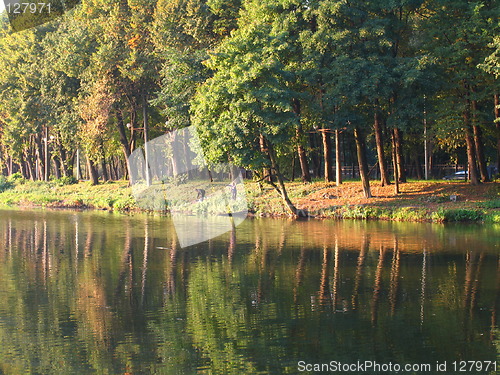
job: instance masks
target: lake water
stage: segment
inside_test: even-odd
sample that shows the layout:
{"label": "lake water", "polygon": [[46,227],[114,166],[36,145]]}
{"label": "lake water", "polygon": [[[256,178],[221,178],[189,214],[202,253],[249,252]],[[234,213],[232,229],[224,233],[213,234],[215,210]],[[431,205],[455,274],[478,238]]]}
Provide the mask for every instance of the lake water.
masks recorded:
{"label": "lake water", "polygon": [[[500,291],[500,226],[455,226],[382,222],[296,221],[269,219],[247,220],[234,231],[209,241],[186,248],[179,248],[171,221],[167,218],[138,215],[132,216],[95,212],[0,210],[0,374],[292,374],[313,372],[355,374],[385,374],[500,373],[492,366],[500,357],[499,317]],[[473,361],[474,369],[465,368],[461,361]],[[375,368],[351,367],[370,364]]]}

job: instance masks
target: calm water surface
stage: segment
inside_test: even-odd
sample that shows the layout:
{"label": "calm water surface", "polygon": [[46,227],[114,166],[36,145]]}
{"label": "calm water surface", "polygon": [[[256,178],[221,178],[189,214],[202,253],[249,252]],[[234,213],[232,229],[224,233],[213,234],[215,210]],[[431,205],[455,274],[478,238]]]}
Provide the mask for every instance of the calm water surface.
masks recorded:
{"label": "calm water surface", "polygon": [[299,360],[304,364],[367,361],[398,364],[432,364],[447,361],[447,373],[453,373],[451,363],[459,360],[491,361],[500,360],[498,313],[500,297],[500,226],[452,226],[401,223],[267,220],[247,220],[233,232],[187,249],[178,246],[172,224],[167,218],[89,212],[0,210],[0,374],[299,374]]}

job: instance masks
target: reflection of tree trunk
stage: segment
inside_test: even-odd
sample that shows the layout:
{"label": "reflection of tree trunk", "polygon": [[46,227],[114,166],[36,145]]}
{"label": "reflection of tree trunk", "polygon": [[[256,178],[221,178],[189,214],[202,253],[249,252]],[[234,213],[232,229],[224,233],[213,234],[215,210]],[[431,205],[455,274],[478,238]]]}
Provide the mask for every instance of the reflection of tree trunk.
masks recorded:
{"label": "reflection of tree trunk", "polygon": [[80,233],[79,224],[79,218],[77,215],[75,218],[75,255],[74,264],[75,274],[78,274],[78,267],[79,249],[79,245],[80,247],[79,240],[79,231]]}
{"label": "reflection of tree trunk", "polygon": [[358,306],[358,299],[361,280],[363,272],[365,257],[369,249],[370,245],[370,238],[367,236],[365,236],[358,256],[355,279],[353,295],[351,299],[352,308],[357,310]]}
{"label": "reflection of tree trunk", "polygon": [[471,292],[470,311],[470,315],[472,318],[474,309],[477,305],[477,299],[479,292],[480,281],[481,279],[482,266],[484,258],[484,254],[485,253],[481,252],[478,260],[474,274],[475,274],[474,279],[472,285]]}
{"label": "reflection of tree trunk", "polygon": [[88,257],[91,256],[93,248],[94,234],[92,224],[90,224],[90,226],[87,231],[87,236],[83,254],[84,254],[84,257]]}
{"label": "reflection of tree trunk", "polygon": [[421,283],[421,308],[420,312],[421,324],[423,324],[424,318],[425,295],[426,286],[427,264],[427,252],[425,248],[424,247],[423,256],[422,266]]}
{"label": "reflection of tree trunk", "polygon": [[166,286],[166,290],[167,294],[171,296],[174,295],[176,286],[176,277],[177,255],[177,242],[175,238],[173,238],[171,243],[170,254],[169,264],[166,268],[167,279]]}
{"label": "reflection of tree trunk", "polygon": [[[333,283],[332,292],[333,296],[332,300],[333,310],[337,311],[338,299],[338,295],[339,273],[339,251],[338,240],[336,236],[335,240],[334,261],[334,270]],[[348,308],[344,305],[341,311],[344,311]]]}
{"label": "reflection of tree trunk", "polygon": [[[130,223],[128,220],[126,223],[126,229],[124,242],[122,255],[121,266],[117,285],[115,291],[115,296],[118,296],[120,292],[124,287],[124,285],[126,289],[125,280],[126,275],[127,277],[127,268],[129,268],[129,264],[131,260],[131,232]],[[131,288],[131,285],[128,287]]]}
{"label": "reflection of tree trunk", "polygon": [[43,222],[43,246],[42,257],[43,279],[45,285],[46,283],[48,274],[49,266],[48,246],[47,231],[47,223],[45,219]]}
{"label": "reflection of tree trunk", "polygon": [[366,148],[365,141],[363,136],[360,132],[360,128],[354,127],[354,133],[356,145],[358,162],[360,175],[363,187],[364,195],[366,199],[372,197],[371,193],[370,188],[368,173],[368,167],[366,155]]}
{"label": "reflection of tree trunk", "polygon": [[399,288],[400,263],[400,254],[398,240],[397,236],[394,236],[394,247],[392,261],[390,279],[390,285],[389,298],[391,309],[391,315],[394,315],[397,301],[397,295]]}
{"label": "reflection of tree trunk", "polygon": [[300,255],[295,274],[295,282],[293,294],[294,294],[294,304],[296,305],[298,301],[298,291],[301,285],[302,285],[302,281],[304,272],[305,258],[306,249],[304,245],[301,248]]}
{"label": "reflection of tree trunk", "polygon": [[495,292],[495,296],[493,304],[491,310],[492,311],[491,318],[491,323],[490,340],[492,341],[494,340],[496,336],[497,324],[497,308],[500,302],[500,256],[498,256],[497,259],[497,267]]}
{"label": "reflection of tree trunk", "polygon": [[378,305],[380,293],[382,278],[383,265],[385,253],[385,249],[382,245],[380,248],[378,262],[375,276],[374,287],[372,302],[372,310],[371,319],[373,325],[377,322],[378,309]]}
{"label": "reflection of tree trunk", "polygon": [[229,242],[228,251],[228,261],[231,266],[232,262],[236,244],[236,229],[235,224],[233,218],[231,218],[231,229]]}
{"label": "reflection of tree trunk", "polygon": [[470,304],[471,298],[472,284],[474,273],[474,268],[475,254],[468,251],[466,255],[465,273],[464,288],[464,297],[463,306],[465,310]]}
{"label": "reflection of tree trunk", "polygon": [[[329,301],[330,293],[329,287],[328,266],[328,247],[324,244],[323,250],[323,254],[322,269],[320,283],[319,296],[318,296],[320,306],[326,306]],[[335,299],[333,302],[333,308],[335,311]],[[334,280],[334,289],[336,286]]]}
{"label": "reflection of tree trunk", "polygon": [[149,245],[149,228],[147,220],[144,225],[144,240],[143,261],[142,273],[141,282],[141,305],[145,304],[144,303],[145,286],[146,282],[147,266],[148,261]]}
{"label": "reflection of tree trunk", "polygon": [[472,290],[472,286],[474,277],[474,267],[476,258],[476,254],[468,251],[466,255],[465,273],[464,288],[464,296],[463,307],[465,312],[464,317],[463,327],[465,340],[468,342],[471,338],[470,325],[470,317],[468,313],[471,313]]}

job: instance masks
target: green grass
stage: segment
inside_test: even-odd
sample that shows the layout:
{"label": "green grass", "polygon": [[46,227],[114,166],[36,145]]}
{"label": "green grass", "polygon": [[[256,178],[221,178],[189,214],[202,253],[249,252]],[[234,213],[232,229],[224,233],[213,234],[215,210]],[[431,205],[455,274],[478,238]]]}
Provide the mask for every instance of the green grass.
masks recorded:
{"label": "green grass", "polygon": [[67,183],[71,181],[55,180],[47,182],[39,181],[20,181],[13,184],[7,189],[0,193],[0,204],[9,205],[20,205],[31,206],[85,208],[126,210],[136,209],[135,202],[131,196],[131,191],[126,181],[111,182],[93,186],[86,182],[82,182],[77,184]]}
{"label": "green grass", "polygon": [[444,209],[440,208],[435,212],[431,216],[434,222],[456,222],[479,221],[483,221],[485,217],[484,213],[482,211],[471,209]]}
{"label": "green grass", "polygon": [[[145,207],[149,211],[165,211],[164,200],[177,197],[178,209],[193,213],[221,212],[220,204],[214,201],[197,202],[193,194],[195,188],[207,188],[202,182],[174,183],[167,186],[157,185],[149,188],[138,186],[134,188],[152,189],[151,194],[145,194],[143,198],[137,202],[132,195],[132,190],[125,181],[109,182],[94,186],[85,181],[75,184],[69,179],[46,182],[36,181],[26,181],[19,176],[7,178],[0,176],[0,205],[7,205],[80,208],[90,208],[103,210],[134,211]],[[451,207],[443,207],[449,200],[448,195],[430,192],[427,196],[411,200],[386,202],[382,205],[371,204],[334,206],[310,212],[313,216],[325,218],[367,220],[411,221],[416,222],[422,221],[443,223],[448,222],[475,222],[500,223],[500,200],[497,194],[486,197],[483,202],[469,203],[461,200]],[[283,203],[282,199],[272,187],[262,183],[262,190],[256,183],[245,182],[249,211],[257,216],[286,216],[288,212]],[[310,184],[294,183],[286,184],[291,200],[306,199],[312,193],[325,188],[325,183],[315,182]],[[238,211],[245,207],[231,207],[232,211]]]}

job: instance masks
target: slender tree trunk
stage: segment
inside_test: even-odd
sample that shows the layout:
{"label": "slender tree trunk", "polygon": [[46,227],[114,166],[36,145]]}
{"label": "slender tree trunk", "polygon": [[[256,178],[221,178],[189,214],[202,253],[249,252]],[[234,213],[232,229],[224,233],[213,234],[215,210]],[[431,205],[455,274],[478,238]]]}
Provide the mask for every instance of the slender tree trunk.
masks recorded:
{"label": "slender tree trunk", "polygon": [[494,98],[494,109],[496,125],[497,135],[497,173],[499,173],[500,175],[500,95],[497,93],[495,93]]}
{"label": "slender tree trunk", "polygon": [[392,131],[391,142],[392,140],[392,158],[394,173],[394,180],[395,182],[394,191],[397,196],[400,192],[399,185],[399,173],[397,159],[397,139],[396,130],[395,127]]}
{"label": "slender tree trunk", "polygon": [[56,179],[60,179],[61,177],[61,161],[59,157],[54,157],[53,159],[55,168],[54,169]]}
{"label": "slender tree trunk", "polygon": [[29,179],[33,181],[37,178],[36,177],[35,171],[33,165],[33,160],[31,156],[30,154],[29,156],[29,151],[25,151],[25,159],[27,166],[29,174]]}
{"label": "slender tree trunk", "polygon": [[27,178],[26,176],[26,172],[27,172],[25,168],[25,164],[22,162],[20,162],[19,165],[20,172],[23,178]]}
{"label": "slender tree trunk", "polygon": [[66,149],[59,143],[58,144],[58,150],[60,158],[61,164],[60,166],[61,170],[61,175],[67,177],[72,176],[73,168],[73,163],[72,165],[73,160],[72,155],[73,157],[73,153],[68,153]]}
{"label": "slender tree trunk", "polygon": [[419,158],[417,154],[415,156],[415,161],[414,159],[416,171],[416,176],[418,180],[422,180],[423,179],[422,170]]}
{"label": "slender tree trunk", "polygon": [[42,141],[40,136],[36,136],[35,138],[36,148],[36,155],[38,163],[38,179],[43,181],[44,177],[44,173],[45,165],[43,155],[44,155]]}
{"label": "slender tree trunk", "polygon": [[[265,167],[264,167],[262,172],[263,174],[262,179],[263,179],[269,182],[273,182],[273,179],[272,172],[271,168]],[[259,144],[261,152],[265,154],[269,153],[268,152],[264,136],[261,133],[259,139]]]}
{"label": "slender tree trunk", "polygon": [[357,155],[360,175],[363,187],[364,194],[365,198],[370,198],[372,197],[370,188],[368,172],[368,167],[366,155],[366,148],[365,141],[362,134],[360,132],[359,128],[355,127],[354,130],[354,134],[356,145]]}
{"label": "slender tree trunk", "polygon": [[291,214],[296,217],[300,216],[298,211],[289,198],[285,186],[284,181],[277,162],[273,147],[271,144],[264,139],[265,149],[267,150],[267,154],[271,163],[271,167],[273,170],[277,178],[278,186],[273,182],[270,182],[274,188],[278,191],[286,205],[287,208]]}
{"label": "slender tree trunk", "polygon": [[127,176],[130,182],[131,168],[129,158],[131,154],[131,147],[129,141],[128,141],[122,114],[121,111],[118,110],[116,114],[117,118],[117,123],[119,135],[120,142],[125,159]]}
{"label": "slender tree trunk", "polygon": [[332,150],[331,137],[328,131],[325,130],[321,132],[322,138],[323,147],[324,155],[324,166],[325,182],[329,182],[333,181],[332,155]]}
{"label": "slender tree trunk", "polygon": [[103,173],[103,180],[105,181],[109,181],[109,175],[108,173],[106,160],[103,158],[101,161],[101,166]]}
{"label": "slender tree trunk", "polygon": [[401,130],[398,128],[394,128],[394,133],[396,137],[396,153],[397,165],[399,182],[401,183],[405,183],[406,181],[406,175],[404,161],[403,153],[402,138]]}
{"label": "slender tree trunk", "polygon": [[143,130],[144,142],[145,164],[146,182],[149,187],[152,183],[152,178],[151,174],[152,170],[149,150],[148,127],[148,104],[146,94],[143,88],[142,100],[143,114]]}
{"label": "slender tree trunk", "polygon": [[96,167],[93,161],[87,156],[87,166],[90,179],[92,185],[97,185],[99,181],[98,180],[98,172]]}
{"label": "slender tree trunk", "polygon": [[479,170],[481,177],[482,182],[489,182],[490,180],[488,174],[486,162],[485,157],[483,139],[482,134],[482,130],[479,125],[474,125],[473,128],[474,140]]}
{"label": "slender tree trunk", "polygon": [[473,120],[473,127],[472,125],[473,130],[475,147],[476,154],[479,170],[481,177],[482,182],[490,182],[489,178],[486,164],[486,160],[484,151],[484,147],[481,127],[478,125],[477,116],[478,106],[476,100],[472,100],[472,108],[473,112],[472,116]]}
{"label": "slender tree trunk", "polygon": [[292,104],[294,111],[299,118],[298,125],[296,129],[296,138],[298,155],[302,173],[302,178],[303,182],[311,182],[311,178],[309,170],[309,166],[305,149],[302,144],[303,140],[302,128],[300,120],[301,110],[300,101],[296,99],[293,99]]}
{"label": "slender tree trunk", "polygon": [[374,115],[374,127],[376,143],[377,152],[379,169],[380,169],[381,186],[384,186],[390,184],[389,177],[387,169],[387,166],[384,154],[384,146],[382,129],[381,122],[381,116],[377,109]]}
{"label": "slender tree trunk", "polygon": [[335,131],[335,144],[336,164],[336,186],[340,186],[342,183],[342,161],[341,157],[340,140],[340,132],[337,128]]}
{"label": "slender tree trunk", "polygon": [[466,108],[463,114],[465,129],[465,135],[467,147],[467,153],[469,177],[470,183],[473,185],[478,185],[480,182],[478,176],[475,145],[473,137],[473,132],[471,128],[470,119],[470,103],[467,99]]}

